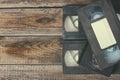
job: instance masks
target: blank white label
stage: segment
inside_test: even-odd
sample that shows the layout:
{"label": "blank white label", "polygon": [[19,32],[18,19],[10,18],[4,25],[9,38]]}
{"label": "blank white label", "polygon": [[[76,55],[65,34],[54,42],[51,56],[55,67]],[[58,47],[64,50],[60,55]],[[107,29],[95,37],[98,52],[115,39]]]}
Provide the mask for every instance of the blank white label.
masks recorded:
{"label": "blank white label", "polygon": [[102,19],[92,23],[91,26],[92,24],[92,28],[95,34],[101,48],[102,49],[104,49],[113,45],[116,44],[116,41],[113,34],[109,24],[106,18],[104,18]]}

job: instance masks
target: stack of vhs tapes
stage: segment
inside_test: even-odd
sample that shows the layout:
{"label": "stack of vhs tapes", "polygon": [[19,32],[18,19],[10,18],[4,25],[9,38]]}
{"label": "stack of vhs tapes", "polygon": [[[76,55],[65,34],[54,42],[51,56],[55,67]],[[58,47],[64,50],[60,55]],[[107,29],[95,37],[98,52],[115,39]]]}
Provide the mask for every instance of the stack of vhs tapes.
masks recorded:
{"label": "stack of vhs tapes", "polygon": [[120,73],[120,68],[119,70],[120,64],[120,19],[120,14],[119,16],[120,10],[120,1],[118,0],[116,2],[113,0],[99,0],[97,1],[87,5],[74,5],[64,6],[63,9],[63,61],[63,72],[66,74],[102,74],[106,76],[110,76],[111,74]]}

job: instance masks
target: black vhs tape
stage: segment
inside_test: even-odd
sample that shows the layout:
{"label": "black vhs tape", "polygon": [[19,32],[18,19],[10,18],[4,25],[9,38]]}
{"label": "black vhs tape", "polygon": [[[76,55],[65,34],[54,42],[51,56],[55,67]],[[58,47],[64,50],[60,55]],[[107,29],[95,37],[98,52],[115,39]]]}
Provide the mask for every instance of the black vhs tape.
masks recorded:
{"label": "black vhs tape", "polygon": [[[114,65],[108,68],[104,68],[103,70],[99,70],[99,63],[97,61],[96,57],[93,53],[93,51],[92,51],[89,43],[88,42],[87,38],[83,29],[84,26],[81,23],[78,18],[78,12],[81,7],[81,6],[77,5],[79,6],[74,6],[70,5],[72,6],[67,6],[63,7],[63,53],[62,58],[63,68],[63,72],[66,74],[102,74],[108,76],[109,76],[113,73],[116,74],[114,73],[118,73],[120,72],[119,69],[120,64]],[[82,7],[84,7],[83,5]]]}
{"label": "black vhs tape", "polygon": [[120,57],[120,26],[119,28],[120,23],[116,14],[116,12],[113,7],[112,2],[109,0],[101,0],[97,1],[89,5],[84,7],[79,10],[79,19],[82,24],[82,26],[86,35],[92,50],[94,55],[95,55],[97,61],[99,65],[99,69],[102,70],[106,68],[111,67],[117,63],[118,61],[119,63]]}
{"label": "black vhs tape", "polygon": [[81,32],[83,32],[83,29],[81,27],[81,23],[79,23],[78,18],[78,11],[77,13],[78,9],[79,9],[83,6],[64,6],[63,9],[63,39],[66,39],[64,40],[68,39],[72,40],[70,39],[86,39],[85,34]]}

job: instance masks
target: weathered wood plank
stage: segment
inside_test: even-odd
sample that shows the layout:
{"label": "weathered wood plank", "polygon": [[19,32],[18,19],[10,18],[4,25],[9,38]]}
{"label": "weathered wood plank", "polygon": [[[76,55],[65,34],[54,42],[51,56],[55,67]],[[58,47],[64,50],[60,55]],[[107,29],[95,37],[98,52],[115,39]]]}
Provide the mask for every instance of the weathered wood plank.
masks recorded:
{"label": "weathered wood plank", "polygon": [[53,8],[41,8],[43,9],[39,8],[41,9],[0,9],[0,36],[26,36],[30,35],[34,36],[45,35],[61,35],[62,33],[61,26],[62,28],[62,10],[60,7],[59,9]]}
{"label": "weathered wood plank", "polygon": [[65,5],[72,4],[86,4],[91,2],[92,1],[94,0],[0,0],[0,8],[5,8],[18,7],[61,7]]}
{"label": "weathered wood plank", "polygon": [[62,66],[60,65],[0,65],[0,79],[3,80],[118,80],[120,79],[120,75],[118,74],[113,75],[110,77],[106,77],[102,75],[94,74],[89,74],[83,75],[85,74],[73,75],[67,75],[63,74],[62,70]]}
{"label": "weathered wood plank", "polygon": [[61,55],[62,55],[61,48],[62,50],[61,45],[61,38],[59,37],[1,37],[0,40],[0,64],[61,64],[61,58],[62,60]]}

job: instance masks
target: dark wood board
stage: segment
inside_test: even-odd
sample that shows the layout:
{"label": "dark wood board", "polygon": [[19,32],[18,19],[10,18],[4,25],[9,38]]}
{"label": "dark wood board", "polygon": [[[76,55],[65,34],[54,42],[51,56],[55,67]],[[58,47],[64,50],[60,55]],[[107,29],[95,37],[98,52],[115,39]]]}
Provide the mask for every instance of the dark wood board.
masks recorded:
{"label": "dark wood board", "polygon": [[56,36],[57,37],[1,37],[0,40],[0,64],[61,64],[62,55],[61,38]]}

